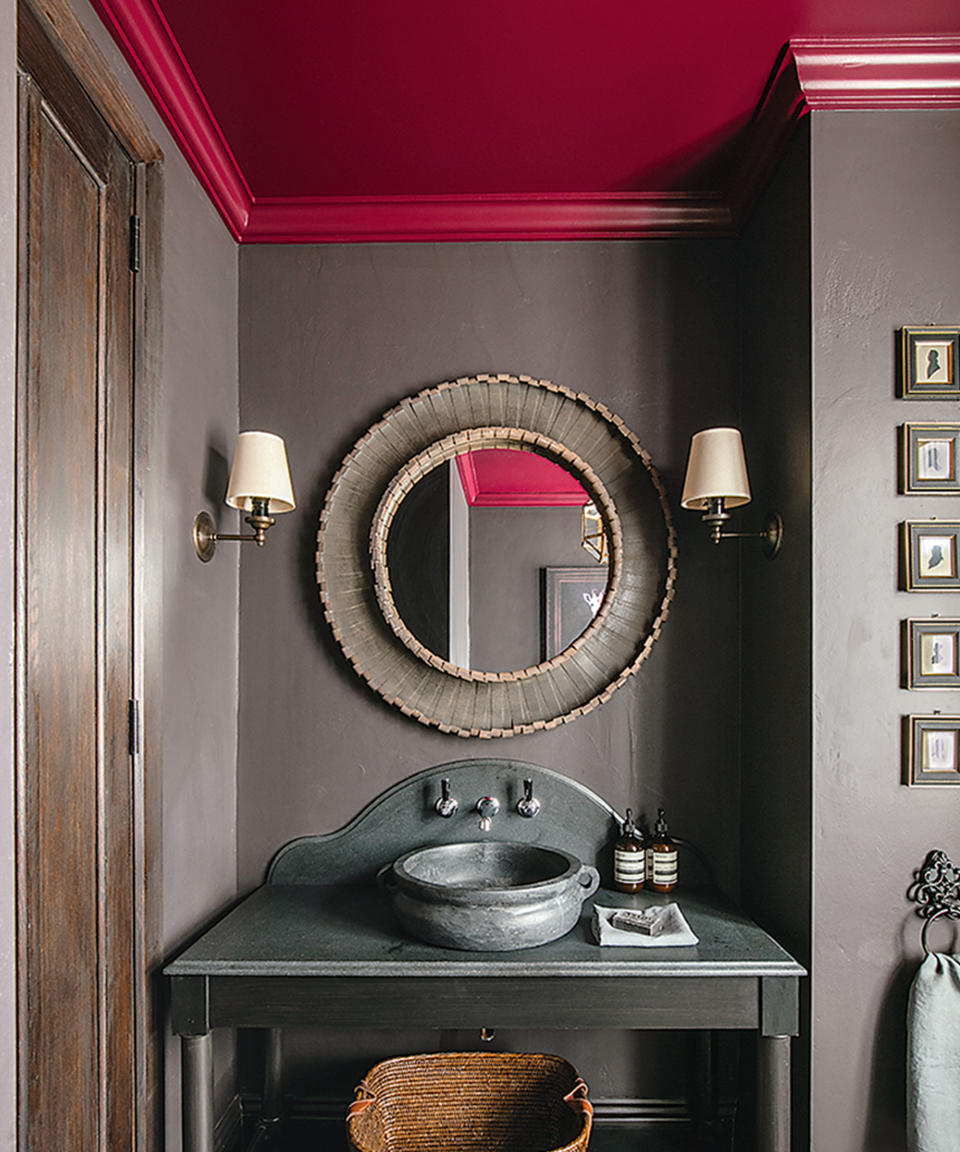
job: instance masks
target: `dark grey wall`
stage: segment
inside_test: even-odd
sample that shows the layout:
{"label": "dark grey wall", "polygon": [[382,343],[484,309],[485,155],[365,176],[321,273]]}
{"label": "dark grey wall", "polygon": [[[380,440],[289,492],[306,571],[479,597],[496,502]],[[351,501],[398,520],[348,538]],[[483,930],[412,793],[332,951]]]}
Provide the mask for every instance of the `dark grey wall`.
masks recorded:
{"label": "dark grey wall", "polygon": [[[902,714],[958,711],[955,693],[907,692],[898,687],[900,621],[908,617],[956,613],[956,593],[921,594],[897,592],[897,525],[902,520],[956,517],[957,503],[949,497],[897,496],[897,426],[907,420],[957,420],[956,403],[896,400],[894,388],[894,331],[903,325],[960,324],[960,272],[956,192],[960,178],[960,112],[819,113],[813,119],[813,585],[815,609],[814,654],[814,888],[813,1145],[831,1152],[892,1152],[903,1148],[904,1001],[919,953],[917,921],[903,894],[928,849],[939,846],[960,857],[960,794],[954,789],[909,790],[900,783],[900,721]],[[947,933],[935,943],[943,949],[950,943]]]}
{"label": "dark grey wall", "polygon": [[[253,247],[240,250],[241,425],[269,429],[286,436],[299,505],[272,530],[268,548],[247,550],[242,559],[238,833],[241,885],[257,885],[272,853],[293,836],[336,829],[388,786],[427,765],[474,754],[503,754],[538,762],[586,783],[621,810],[628,804],[648,814],[665,805],[674,830],[700,843],[715,862],[725,887],[736,888],[738,847],[738,642],[736,549],[713,549],[694,514],[676,512],[680,549],[677,598],[661,638],[637,676],[594,713],[547,732],[483,745],[430,730],[382,703],[347,666],[321,616],[314,578],[315,532],[325,489],[344,454],[372,421],[399,399],[431,384],[482,371],[526,373],[585,391],[622,416],[653,456],[675,508],[691,432],[737,418],[738,336],[736,248],[730,241],[628,243]],[[596,1093],[629,1095],[633,1086],[616,1081],[626,1061],[606,1059],[624,1039],[589,1044],[579,1054]]]}
{"label": "dark grey wall", "polygon": [[[785,521],[783,552],[770,562],[752,541],[742,544],[741,862],[742,890],[746,908],[806,965],[811,954],[812,775],[811,750],[812,711],[811,666],[812,662],[810,388],[811,349],[810,280],[810,172],[808,124],[803,124],[745,232],[741,247],[742,273],[743,431],[755,501],[743,516],[755,529],[766,511],[777,508]],[[799,1103],[809,1096],[809,1030],[794,1044],[794,1093]],[[807,1110],[802,1104],[794,1110],[796,1149],[809,1146]],[[809,1020],[809,987],[804,985],[803,1020]]]}
{"label": "dark grey wall", "polygon": [[580,545],[581,513],[577,507],[476,507],[470,508],[470,567],[471,667],[485,671],[518,670],[538,663],[541,657],[542,608],[541,603],[541,572],[543,567],[575,566],[599,568]]}

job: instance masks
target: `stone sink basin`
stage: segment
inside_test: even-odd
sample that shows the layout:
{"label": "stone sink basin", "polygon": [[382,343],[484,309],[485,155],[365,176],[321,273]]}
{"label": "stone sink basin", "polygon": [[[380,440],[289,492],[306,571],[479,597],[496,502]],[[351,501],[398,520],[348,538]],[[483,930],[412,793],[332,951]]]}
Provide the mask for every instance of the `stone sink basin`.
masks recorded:
{"label": "stone sink basin", "polygon": [[475,951],[510,951],[538,946],[563,936],[578,922],[582,902],[596,891],[600,880],[597,870],[561,849],[506,841],[479,841],[420,848],[402,856],[380,872],[380,881],[389,891],[397,918],[417,938],[440,946]]}

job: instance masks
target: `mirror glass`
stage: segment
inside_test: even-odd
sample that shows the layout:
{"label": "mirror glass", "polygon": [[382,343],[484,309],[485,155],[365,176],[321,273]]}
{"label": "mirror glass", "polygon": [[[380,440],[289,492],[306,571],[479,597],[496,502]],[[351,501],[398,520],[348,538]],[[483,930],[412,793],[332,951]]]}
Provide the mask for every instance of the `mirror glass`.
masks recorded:
{"label": "mirror glass", "polygon": [[509,672],[529,668],[562,652],[582,633],[600,609],[607,583],[604,528],[587,492],[575,476],[547,457],[518,449],[496,448],[462,452],[421,476],[397,506],[387,537],[386,559],[396,611],[413,636],[431,652],[454,665],[480,672]]}

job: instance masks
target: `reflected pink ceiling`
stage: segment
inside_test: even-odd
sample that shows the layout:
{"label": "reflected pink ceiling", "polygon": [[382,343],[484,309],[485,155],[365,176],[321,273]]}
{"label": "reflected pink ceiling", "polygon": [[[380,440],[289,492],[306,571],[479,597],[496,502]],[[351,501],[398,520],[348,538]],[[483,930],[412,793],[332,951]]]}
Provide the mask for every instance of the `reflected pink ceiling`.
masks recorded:
{"label": "reflected pink ceiling", "polygon": [[[682,207],[696,227],[722,231],[715,201],[726,204],[750,150],[749,123],[784,43],[814,37],[951,37],[954,57],[960,44],[959,0],[688,0],[687,4],[610,0],[407,0],[281,0],[93,0],[236,234],[242,239],[357,238],[333,233],[366,227],[369,238],[383,238],[364,213],[371,203],[400,219],[412,238],[538,233],[543,216],[554,212],[544,235],[643,233],[664,204],[668,224]],[[590,232],[585,205],[600,205],[601,219]],[[477,224],[463,228],[457,222],[465,201]],[[955,59],[936,82],[952,90]],[[331,234],[308,237],[312,225]]]}
{"label": "reflected pink ceiling", "polygon": [[506,449],[485,449],[459,454],[456,458],[461,483],[469,506],[486,507],[581,506],[590,499],[577,479],[551,460],[529,452]]}

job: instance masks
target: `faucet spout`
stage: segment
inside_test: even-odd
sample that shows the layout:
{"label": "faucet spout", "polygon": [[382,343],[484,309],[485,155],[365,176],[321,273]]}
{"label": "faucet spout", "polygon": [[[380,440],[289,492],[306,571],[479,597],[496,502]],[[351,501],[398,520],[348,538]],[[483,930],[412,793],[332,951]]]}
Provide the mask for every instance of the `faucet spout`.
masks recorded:
{"label": "faucet spout", "polygon": [[491,830],[493,817],[497,815],[500,809],[499,801],[494,797],[488,795],[477,800],[476,810],[481,816],[479,827],[481,831],[486,832]]}

